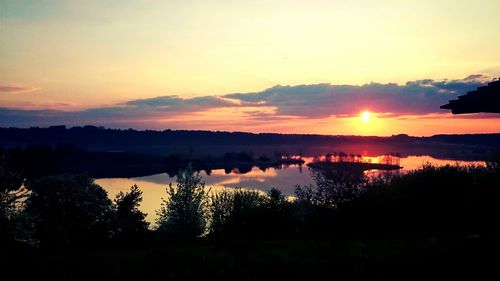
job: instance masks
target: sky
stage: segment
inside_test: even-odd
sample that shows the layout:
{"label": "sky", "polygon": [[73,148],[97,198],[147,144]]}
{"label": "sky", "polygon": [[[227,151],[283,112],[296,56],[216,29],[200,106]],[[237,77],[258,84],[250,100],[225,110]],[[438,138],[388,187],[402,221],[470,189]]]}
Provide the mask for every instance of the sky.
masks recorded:
{"label": "sky", "polygon": [[350,1],[318,0],[301,1],[297,0],[185,0],[143,1],[121,0],[0,0],[0,126],[100,125],[109,127],[147,129],[192,129],[261,132],[361,135],[389,135],[393,134],[428,135],[444,133],[485,133],[500,132],[500,114],[473,114],[453,116],[438,106],[500,76],[500,16],[500,0],[354,0]]}

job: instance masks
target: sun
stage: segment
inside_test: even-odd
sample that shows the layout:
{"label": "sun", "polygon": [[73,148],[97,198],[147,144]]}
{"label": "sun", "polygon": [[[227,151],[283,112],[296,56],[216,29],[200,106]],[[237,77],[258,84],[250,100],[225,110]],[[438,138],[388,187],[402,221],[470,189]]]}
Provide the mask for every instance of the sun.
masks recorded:
{"label": "sun", "polygon": [[362,113],[361,111],[360,117],[363,122],[369,122],[371,117],[371,112],[369,111],[363,111]]}

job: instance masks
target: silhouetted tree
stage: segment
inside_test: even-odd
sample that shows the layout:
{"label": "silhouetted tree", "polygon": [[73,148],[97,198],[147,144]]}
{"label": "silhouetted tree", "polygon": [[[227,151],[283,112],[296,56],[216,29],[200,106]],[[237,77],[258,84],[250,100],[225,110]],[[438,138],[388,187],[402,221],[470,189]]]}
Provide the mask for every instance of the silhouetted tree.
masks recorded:
{"label": "silhouetted tree", "polygon": [[337,170],[339,171],[317,172],[312,175],[316,185],[315,198],[317,204],[327,207],[335,208],[357,197],[365,188],[369,182],[367,177],[362,171],[356,170]]}
{"label": "silhouetted tree", "polygon": [[189,165],[188,168],[180,171],[177,175],[177,183],[175,187],[171,182],[167,189],[168,198],[163,200],[162,208],[157,211],[158,217],[157,222],[159,231],[178,238],[192,238],[200,236],[204,233],[206,224],[207,198],[205,188],[205,184],[198,172],[195,173]]}
{"label": "silhouetted tree", "polygon": [[296,199],[293,204],[294,208],[294,217],[299,223],[303,225],[307,225],[315,215],[318,206],[315,201],[315,188],[312,184],[307,186],[295,185],[295,193]]}
{"label": "silhouetted tree", "polygon": [[257,191],[253,190],[237,189],[233,191],[222,191],[211,196],[211,217],[210,234],[217,237],[238,236],[250,236],[263,230],[263,224],[265,224],[265,215],[266,197]]}
{"label": "silhouetted tree", "polygon": [[266,230],[269,234],[274,235],[286,233],[290,232],[293,221],[292,207],[291,202],[289,202],[279,189],[273,188],[268,191],[265,197],[265,211],[263,221],[265,224]]}
{"label": "silhouetted tree", "polygon": [[314,195],[315,197],[314,190],[314,186],[312,185],[300,186],[302,185],[296,185],[295,188],[295,195],[297,198],[297,202],[301,202],[314,203]]}
{"label": "silhouetted tree", "polygon": [[210,234],[218,236],[222,236],[227,229],[228,225],[230,225],[233,213],[234,205],[234,192],[232,191],[225,190],[218,192],[214,193],[210,198],[210,213],[211,217],[210,224]]}
{"label": "silhouetted tree", "polygon": [[496,222],[500,211],[498,201],[500,197],[500,170],[493,170],[491,164],[487,167],[471,165],[467,166],[449,165],[437,167],[430,164],[426,164],[418,169],[400,176],[396,176],[384,181],[378,181],[364,193],[339,210],[337,225],[344,230],[353,231],[363,235],[433,235],[440,234],[453,235],[466,233],[498,235],[498,226]]}
{"label": "silhouetted tree", "polygon": [[234,197],[232,222],[236,227],[241,229],[244,231],[251,231],[254,226],[257,227],[255,218],[260,209],[265,202],[264,196],[257,191],[253,190],[246,190],[240,189],[234,192]]}
{"label": "silhouetted tree", "polygon": [[285,197],[280,190],[276,188],[273,188],[268,191],[267,196],[267,204],[270,209],[277,212],[281,212],[283,208],[285,208],[288,202],[287,201]]}
{"label": "silhouetted tree", "polygon": [[327,162],[331,162],[332,160],[332,154],[328,153],[325,155],[325,161]]}
{"label": "silhouetted tree", "polygon": [[313,171],[312,176],[315,182],[315,185],[305,186],[297,186],[295,192],[298,199],[301,203],[307,203],[328,208],[336,208],[340,205],[346,203],[360,195],[360,194],[369,184],[369,179],[361,170],[351,169],[343,169],[339,170],[335,170]]}
{"label": "silhouetted tree", "polygon": [[486,162],[486,167],[488,172],[492,175],[496,176],[496,180],[499,180],[500,174],[500,153],[495,155],[490,160]]}
{"label": "silhouetted tree", "polygon": [[49,176],[28,181],[27,188],[32,192],[26,203],[26,211],[33,219],[35,231],[35,238],[39,240],[41,246],[63,247],[72,246],[80,246],[102,241],[110,236],[110,220],[112,213],[112,205],[106,191],[86,175],[62,175],[58,176]]}
{"label": "silhouetted tree", "polygon": [[140,203],[142,202],[142,192],[137,185],[133,185],[128,193],[119,192],[114,200],[114,223],[113,228],[117,237],[123,239],[131,239],[145,234],[148,230],[149,223],[145,221],[146,214],[139,210]]}

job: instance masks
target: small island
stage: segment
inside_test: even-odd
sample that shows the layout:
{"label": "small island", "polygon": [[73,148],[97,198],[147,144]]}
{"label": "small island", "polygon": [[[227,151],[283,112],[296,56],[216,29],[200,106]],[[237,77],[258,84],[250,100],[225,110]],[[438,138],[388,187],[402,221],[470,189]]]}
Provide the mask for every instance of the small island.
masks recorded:
{"label": "small island", "polygon": [[375,163],[353,162],[327,162],[321,161],[323,162],[313,162],[306,164],[310,167],[314,169],[325,170],[360,170],[364,171],[369,170],[395,170],[402,169],[402,167],[398,165],[393,164]]}
{"label": "small island", "polygon": [[322,158],[317,158],[312,162],[306,164],[311,168],[324,171],[337,170],[357,171],[378,170],[398,170],[403,168],[400,164],[400,158],[395,155],[385,155],[379,158],[377,162],[373,162],[372,163],[370,159],[366,159],[360,155],[348,155],[342,152],[338,153],[328,154]]}

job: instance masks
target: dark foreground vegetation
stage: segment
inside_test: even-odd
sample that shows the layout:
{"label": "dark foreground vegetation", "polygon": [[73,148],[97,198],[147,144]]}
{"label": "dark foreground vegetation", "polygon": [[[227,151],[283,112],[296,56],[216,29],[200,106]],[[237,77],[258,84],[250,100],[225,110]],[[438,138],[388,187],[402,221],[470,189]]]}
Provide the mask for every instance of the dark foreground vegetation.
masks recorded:
{"label": "dark foreground vegetation", "polygon": [[214,193],[206,189],[200,176],[189,167],[179,172],[176,185],[169,185],[155,226],[149,226],[139,208],[142,194],[137,186],[111,200],[103,189],[86,175],[60,175],[26,179],[7,164],[9,155],[3,154],[0,163],[0,261],[3,275],[71,280],[76,279],[137,279],[188,280],[199,279],[236,280],[290,279],[295,280],[340,280],[396,278],[401,280],[443,277],[447,278],[496,279],[499,259],[500,163],[494,160],[485,166],[453,166],[435,167],[428,165],[402,176],[367,178],[364,173],[341,170],[325,170],[314,174],[315,186],[297,186],[295,199],[285,198],[278,189],[271,189],[266,193],[240,189]]}

